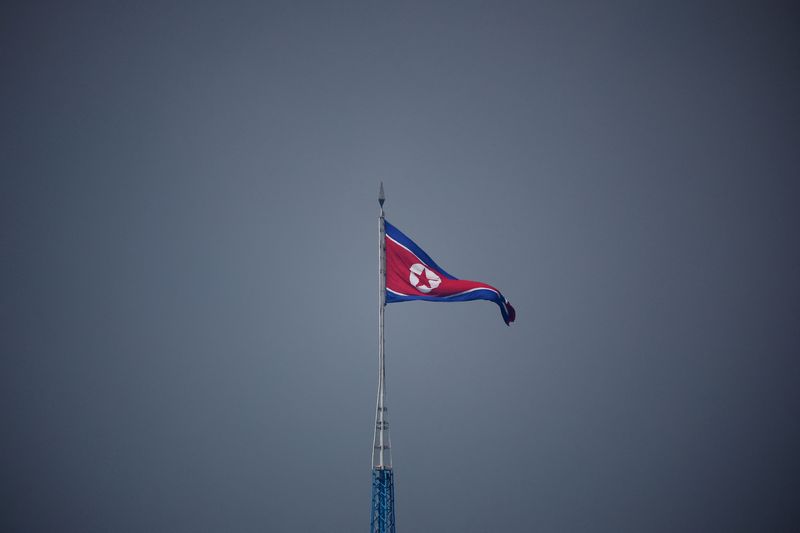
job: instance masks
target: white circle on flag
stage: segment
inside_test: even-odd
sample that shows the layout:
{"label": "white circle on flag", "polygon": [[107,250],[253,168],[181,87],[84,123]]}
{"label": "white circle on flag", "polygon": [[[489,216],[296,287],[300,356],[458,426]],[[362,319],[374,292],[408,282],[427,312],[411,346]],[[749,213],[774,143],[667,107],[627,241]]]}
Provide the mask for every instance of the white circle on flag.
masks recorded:
{"label": "white circle on flag", "polygon": [[428,293],[439,286],[441,282],[441,278],[434,272],[429,269],[424,265],[419,263],[416,263],[410,267],[409,282],[418,290],[424,293]]}

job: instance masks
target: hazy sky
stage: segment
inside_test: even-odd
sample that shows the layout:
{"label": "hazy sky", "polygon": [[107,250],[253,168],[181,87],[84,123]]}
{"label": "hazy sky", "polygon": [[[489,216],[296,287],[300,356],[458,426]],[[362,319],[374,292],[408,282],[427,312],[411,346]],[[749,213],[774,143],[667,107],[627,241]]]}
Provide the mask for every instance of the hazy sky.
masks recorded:
{"label": "hazy sky", "polygon": [[351,532],[368,530],[371,451],[377,366],[377,188],[385,182],[387,217],[453,275],[496,285],[517,308],[517,323],[507,329],[493,302],[392,304],[386,309],[387,373],[396,483],[398,532],[785,532],[800,519],[800,252],[798,245],[800,178],[800,14],[792,2],[259,2],[20,2],[0,12],[0,424],[0,529],[4,532]]}

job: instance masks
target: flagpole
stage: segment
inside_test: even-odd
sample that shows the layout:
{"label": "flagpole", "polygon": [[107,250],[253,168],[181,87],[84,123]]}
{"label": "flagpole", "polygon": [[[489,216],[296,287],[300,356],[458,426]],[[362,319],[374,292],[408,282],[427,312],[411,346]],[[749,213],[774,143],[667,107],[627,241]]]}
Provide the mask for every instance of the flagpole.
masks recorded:
{"label": "flagpole", "polygon": [[384,315],[386,299],[386,258],[384,205],[385,197],[381,182],[378,200],[380,205],[379,226],[379,251],[378,340],[379,370],[378,375],[378,388],[376,404],[375,430],[373,439],[372,462],[372,496],[370,526],[370,533],[395,533],[395,512],[394,489],[390,438],[386,404],[384,324]]}
{"label": "flagpole", "polygon": [[[379,261],[378,320],[378,345],[379,365],[375,436],[373,444],[373,453],[372,466],[379,468],[391,468],[391,454],[388,433],[388,422],[386,414],[385,357],[385,346],[384,329],[386,262],[385,253],[385,216],[383,207],[385,200],[383,185],[381,181],[378,200],[380,206],[379,223],[379,245],[378,249]],[[390,450],[388,459],[385,454],[386,450]],[[375,454],[376,449],[378,453],[376,459]]]}

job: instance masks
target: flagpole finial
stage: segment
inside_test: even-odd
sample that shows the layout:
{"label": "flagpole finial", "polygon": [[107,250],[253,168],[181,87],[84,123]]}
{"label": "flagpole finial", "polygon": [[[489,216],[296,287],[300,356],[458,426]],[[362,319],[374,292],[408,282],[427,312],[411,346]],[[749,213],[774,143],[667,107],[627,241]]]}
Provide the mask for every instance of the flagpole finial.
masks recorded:
{"label": "flagpole finial", "polygon": [[380,183],[379,195],[378,196],[378,201],[381,207],[382,208],[384,204],[385,200],[383,185],[382,180]]}

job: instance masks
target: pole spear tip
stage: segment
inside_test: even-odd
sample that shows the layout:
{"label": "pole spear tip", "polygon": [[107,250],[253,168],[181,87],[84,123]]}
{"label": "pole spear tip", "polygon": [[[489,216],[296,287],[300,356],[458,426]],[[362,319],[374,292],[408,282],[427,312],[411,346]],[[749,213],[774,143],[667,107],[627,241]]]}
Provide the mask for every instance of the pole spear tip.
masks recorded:
{"label": "pole spear tip", "polygon": [[382,208],[385,201],[385,199],[384,190],[382,180],[380,183],[378,202]]}

